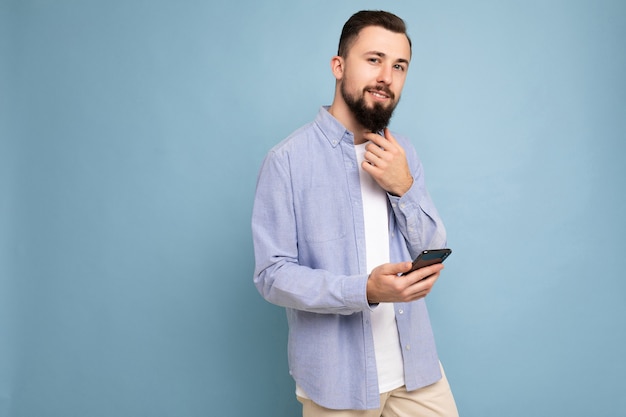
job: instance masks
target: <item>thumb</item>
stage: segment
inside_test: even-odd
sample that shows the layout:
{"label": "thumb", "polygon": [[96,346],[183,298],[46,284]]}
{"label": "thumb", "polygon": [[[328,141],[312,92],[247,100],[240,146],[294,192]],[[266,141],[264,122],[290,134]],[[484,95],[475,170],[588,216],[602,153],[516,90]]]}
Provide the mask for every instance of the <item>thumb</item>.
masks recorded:
{"label": "thumb", "polygon": [[384,272],[386,272],[396,275],[402,273],[408,272],[411,268],[412,266],[412,262],[402,262],[398,263],[394,263],[388,264],[388,270]]}

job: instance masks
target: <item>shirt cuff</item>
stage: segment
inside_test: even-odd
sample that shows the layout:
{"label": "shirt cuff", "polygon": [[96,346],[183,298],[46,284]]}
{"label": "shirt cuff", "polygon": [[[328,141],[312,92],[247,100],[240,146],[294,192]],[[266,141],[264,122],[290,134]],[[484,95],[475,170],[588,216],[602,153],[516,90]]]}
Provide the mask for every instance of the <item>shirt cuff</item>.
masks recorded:
{"label": "shirt cuff", "polygon": [[360,311],[366,308],[372,308],[368,301],[366,292],[368,275],[357,275],[355,276],[349,276],[344,279],[342,289],[346,306],[350,309],[354,309],[356,311]]}

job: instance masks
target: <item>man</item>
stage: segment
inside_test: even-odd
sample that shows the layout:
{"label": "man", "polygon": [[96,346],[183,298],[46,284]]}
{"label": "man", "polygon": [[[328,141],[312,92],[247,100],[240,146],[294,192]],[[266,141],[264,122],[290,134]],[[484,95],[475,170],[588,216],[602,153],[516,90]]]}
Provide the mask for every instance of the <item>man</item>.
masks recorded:
{"label": "man", "polygon": [[337,55],[331,59],[331,70],[336,79],[335,95],[331,106],[321,108],[314,122],[299,129],[269,152],[259,173],[252,219],[256,264],[254,282],[261,294],[270,302],[286,308],[289,327],[289,363],[304,417],[343,416],[457,416],[456,406],[437,355],[424,298],[431,290],[444,266],[434,265],[400,276],[411,268],[411,259],[424,249],[443,248],[446,242],[445,229],[425,187],[422,166],[409,140],[388,131],[387,126],[400,97],[411,58],[411,44],[403,21],[395,15],[381,11],[360,11],[344,24]]}

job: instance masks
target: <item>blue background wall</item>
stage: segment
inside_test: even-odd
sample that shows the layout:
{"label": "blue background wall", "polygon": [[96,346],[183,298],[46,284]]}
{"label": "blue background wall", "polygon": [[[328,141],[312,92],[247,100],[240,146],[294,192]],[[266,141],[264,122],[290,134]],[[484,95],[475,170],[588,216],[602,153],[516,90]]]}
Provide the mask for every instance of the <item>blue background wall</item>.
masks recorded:
{"label": "blue background wall", "polygon": [[626,416],[626,278],[623,271],[626,225],[626,3],[622,1],[316,1],[243,1],[1,0],[0,15],[0,416],[297,416],[299,411],[286,365],[286,324],[282,310],[263,301],[252,285],[253,258],[249,222],[257,170],[268,148],[313,117],[321,104],[331,103],[334,82],[329,67],[343,22],[359,8],[385,8],[406,19],[414,44],[413,67],[391,127],[412,137],[425,165],[430,189],[448,228],[453,255],[429,302],[441,355],[463,416]]}

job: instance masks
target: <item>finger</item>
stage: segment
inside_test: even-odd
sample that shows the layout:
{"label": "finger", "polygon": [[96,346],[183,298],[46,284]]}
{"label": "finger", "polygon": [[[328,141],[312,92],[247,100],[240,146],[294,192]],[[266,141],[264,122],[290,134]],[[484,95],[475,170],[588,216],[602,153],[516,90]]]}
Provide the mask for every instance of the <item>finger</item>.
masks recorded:
{"label": "finger", "polygon": [[[380,153],[384,152],[384,150],[379,144],[371,142],[367,144],[365,148],[367,152],[368,151],[374,153]],[[380,138],[380,136],[376,135],[377,136]]]}
{"label": "finger", "polygon": [[374,178],[376,178],[381,175],[382,171],[382,170],[373,163],[366,160],[361,165],[364,171],[366,172]]}
{"label": "finger", "polygon": [[424,296],[429,293],[432,289],[439,275],[438,273],[427,277],[408,287],[408,292],[409,290],[413,297]]}
{"label": "finger", "polygon": [[406,288],[404,291],[403,299],[407,302],[413,301],[424,297],[430,293],[432,286],[425,283],[417,283],[419,284],[414,284]]}
{"label": "finger", "polygon": [[365,154],[365,160],[369,162],[374,165],[380,165],[380,163],[384,161],[382,154],[384,151],[376,146],[372,146],[372,148],[368,149],[366,153]]}
{"label": "finger", "polygon": [[398,143],[395,138],[391,133],[389,129],[385,127],[384,132],[384,137],[390,142],[397,145]]}
{"label": "finger", "polygon": [[416,283],[421,281],[432,276],[437,276],[444,267],[443,264],[439,263],[440,264],[436,264],[418,269],[407,275]]}
{"label": "finger", "polygon": [[385,128],[384,137],[380,135],[370,133],[366,134],[366,138],[379,147],[384,151],[392,152],[394,154],[399,153],[404,153],[404,149],[402,147],[391,133],[388,128]]}
{"label": "finger", "polygon": [[426,290],[419,293],[415,294],[412,300],[413,301],[418,300],[424,298],[430,293],[430,289],[428,290]]}
{"label": "finger", "polygon": [[389,147],[390,143],[387,139],[387,138],[376,133],[369,132],[364,135],[366,139],[384,149],[387,147]]}
{"label": "finger", "polygon": [[395,275],[409,271],[411,269],[412,263],[410,262],[401,262],[399,263],[392,263],[384,264],[382,267],[384,268],[382,272]]}

